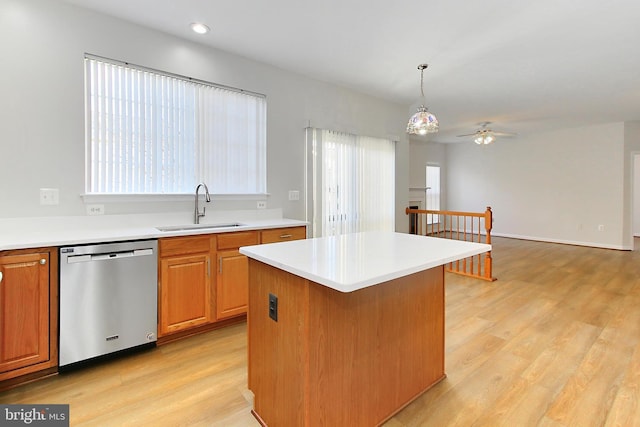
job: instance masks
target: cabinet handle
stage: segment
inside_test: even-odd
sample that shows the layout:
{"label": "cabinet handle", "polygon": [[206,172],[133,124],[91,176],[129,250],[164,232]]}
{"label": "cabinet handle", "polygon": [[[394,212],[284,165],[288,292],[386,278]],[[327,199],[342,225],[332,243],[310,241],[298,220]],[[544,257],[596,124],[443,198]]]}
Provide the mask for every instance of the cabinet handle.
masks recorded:
{"label": "cabinet handle", "polygon": [[280,235],[280,237],[281,239],[290,238],[292,237],[292,234],[284,234]]}
{"label": "cabinet handle", "polygon": [[44,265],[48,262],[47,261],[45,258],[41,258],[43,259],[40,259],[39,263],[42,265]]}
{"label": "cabinet handle", "polygon": [[3,274],[0,270],[0,284],[2,282],[3,278]]}

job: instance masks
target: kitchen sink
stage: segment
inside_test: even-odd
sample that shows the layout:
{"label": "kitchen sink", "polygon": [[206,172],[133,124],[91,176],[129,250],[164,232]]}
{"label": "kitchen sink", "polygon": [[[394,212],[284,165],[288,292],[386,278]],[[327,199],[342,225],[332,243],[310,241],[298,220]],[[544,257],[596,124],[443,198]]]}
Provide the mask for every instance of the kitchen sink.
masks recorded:
{"label": "kitchen sink", "polygon": [[207,224],[193,224],[173,226],[156,227],[157,230],[164,232],[182,231],[195,230],[212,229],[229,228],[239,227],[245,225],[245,224],[234,222],[229,223]]}

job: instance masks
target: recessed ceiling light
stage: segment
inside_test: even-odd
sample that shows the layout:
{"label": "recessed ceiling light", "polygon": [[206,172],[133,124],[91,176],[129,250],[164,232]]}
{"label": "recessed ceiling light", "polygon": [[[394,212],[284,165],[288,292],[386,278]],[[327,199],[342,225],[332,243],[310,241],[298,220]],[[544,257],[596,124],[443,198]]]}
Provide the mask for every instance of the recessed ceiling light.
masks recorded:
{"label": "recessed ceiling light", "polygon": [[190,26],[192,30],[196,33],[200,34],[204,34],[209,33],[210,29],[207,25],[200,23],[191,23]]}

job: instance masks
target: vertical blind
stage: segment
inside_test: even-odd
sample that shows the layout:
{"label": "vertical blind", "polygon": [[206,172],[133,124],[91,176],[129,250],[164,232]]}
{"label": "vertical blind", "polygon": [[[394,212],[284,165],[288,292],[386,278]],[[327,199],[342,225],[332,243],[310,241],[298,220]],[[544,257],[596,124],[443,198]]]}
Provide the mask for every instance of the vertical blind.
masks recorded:
{"label": "vertical blind", "polygon": [[266,194],[266,98],[262,96],[125,64],[88,56],[85,58],[87,109],[87,193],[110,194],[155,194],[192,193],[198,182],[205,182],[213,194]]}
{"label": "vertical blind", "polygon": [[312,129],[313,157],[313,237],[335,235],[372,230],[395,231],[395,143],[390,140],[349,134],[328,130]]}

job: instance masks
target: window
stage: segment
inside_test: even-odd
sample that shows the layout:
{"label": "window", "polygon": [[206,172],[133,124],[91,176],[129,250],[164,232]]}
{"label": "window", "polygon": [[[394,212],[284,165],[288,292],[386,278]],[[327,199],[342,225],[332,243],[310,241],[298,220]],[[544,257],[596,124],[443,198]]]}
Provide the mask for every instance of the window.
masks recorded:
{"label": "window", "polygon": [[[440,184],[440,166],[426,165],[426,192],[425,209],[432,210],[440,210],[440,195],[441,191]],[[432,214],[427,214],[427,224],[437,224],[439,221],[439,216]]]}
{"label": "window", "polygon": [[87,164],[86,189],[87,194],[177,194],[192,193],[199,182],[205,182],[213,194],[266,194],[266,100],[264,96],[96,57],[86,56]]}
{"label": "window", "polygon": [[313,203],[312,208],[313,213],[312,228],[314,237],[335,235],[372,230],[395,231],[395,143],[390,140],[360,136],[320,129],[308,129],[308,137],[312,151],[311,162]]}

